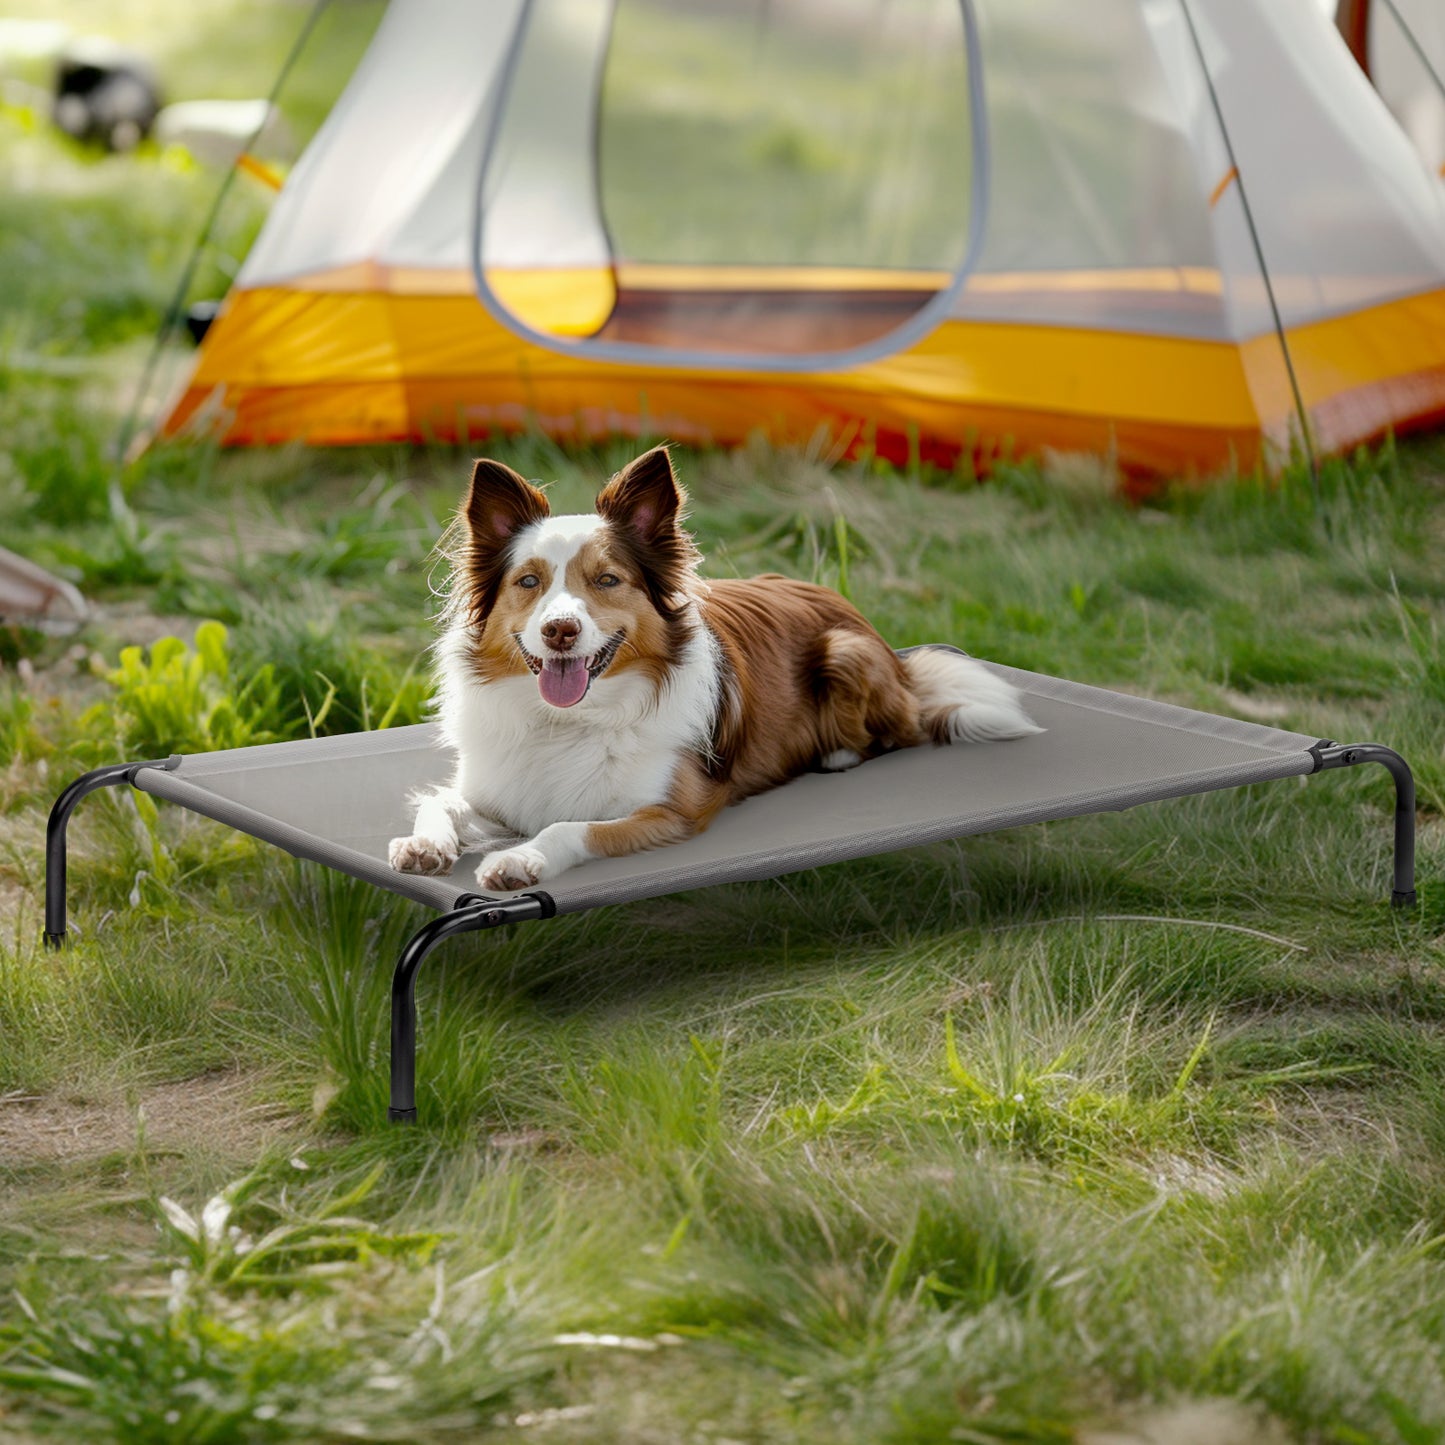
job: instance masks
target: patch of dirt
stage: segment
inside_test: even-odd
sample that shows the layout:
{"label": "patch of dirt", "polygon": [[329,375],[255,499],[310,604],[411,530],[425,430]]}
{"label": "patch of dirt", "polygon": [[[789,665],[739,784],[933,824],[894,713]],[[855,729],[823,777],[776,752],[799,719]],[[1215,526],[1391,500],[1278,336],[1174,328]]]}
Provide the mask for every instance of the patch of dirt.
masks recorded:
{"label": "patch of dirt", "polygon": [[1250,694],[1226,687],[1217,688],[1219,696],[1233,714],[1245,719],[1266,724],[1276,724],[1296,713],[1297,704],[1290,700]]}
{"label": "patch of dirt", "polygon": [[1279,1424],[1253,1408],[1234,1401],[1221,1399],[1187,1402],[1150,1411],[1116,1427],[1081,1432],[1078,1445],[1287,1445],[1289,1435]]}
{"label": "patch of dirt", "polygon": [[0,1096],[0,1157],[12,1165],[83,1162],[135,1148],[142,1127],[147,1149],[197,1149],[251,1161],[269,1145],[305,1131],[307,1121],[293,1109],[273,1101],[258,1101],[265,1079],[239,1070],[206,1074],[186,1081],[143,1088],[134,1095],[84,1099],[60,1092],[42,1095],[12,1094]]}

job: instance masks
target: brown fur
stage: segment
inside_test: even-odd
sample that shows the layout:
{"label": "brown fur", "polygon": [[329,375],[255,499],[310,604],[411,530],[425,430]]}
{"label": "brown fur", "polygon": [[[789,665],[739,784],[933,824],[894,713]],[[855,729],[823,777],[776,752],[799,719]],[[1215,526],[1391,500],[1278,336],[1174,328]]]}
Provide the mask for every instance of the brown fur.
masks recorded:
{"label": "brown fur", "polygon": [[828,754],[848,748],[865,758],[926,740],[917,700],[910,690],[902,660],[849,602],[826,588],[772,574],[748,580],[728,579],[709,583],[701,614],[722,645],[729,677],[710,758],[688,757],[680,765],[667,801],[615,821],[590,825],[587,846],[597,855],[616,856],[684,840],[705,829],[722,808],[814,768]]}
{"label": "brown fur", "polygon": [[702,613],[721,643],[732,675],[733,695],[724,706],[713,748],[718,756],[713,770],[727,782],[731,802],[761,792],[811,768],[831,752],[849,748],[864,757],[922,742],[918,703],[909,688],[903,662],[855,608],[835,591],[775,574],[749,579],[712,582]]}

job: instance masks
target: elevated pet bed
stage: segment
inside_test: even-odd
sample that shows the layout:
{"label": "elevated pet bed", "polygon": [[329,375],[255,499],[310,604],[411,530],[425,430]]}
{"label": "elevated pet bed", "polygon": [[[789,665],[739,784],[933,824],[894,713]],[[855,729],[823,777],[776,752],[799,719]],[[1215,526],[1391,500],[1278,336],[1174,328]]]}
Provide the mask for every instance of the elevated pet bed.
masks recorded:
{"label": "elevated pet bed", "polygon": [[431,724],[103,767],[73,782],[53,806],[47,837],[46,939],[58,948],[66,931],[66,824],[79,799],[98,788],[126,783],[283,848],[441,911],[409,940],[395,968],[392,991],[391,1120],[415,1119],[415,974],[432,947],[454,934],[643,899],[723,882],[756,880],[916,845],[1373,761],[1388,767],[1396,784],[1394,904],[1414,904],[1414,785],[1409,767],[1395,751],[1375,744],[1346,745],[989,663],[1023,691],[1029,713],[1048,731],[1007,743],[916,748],[883,756],[846,773],[806,775],[727,811],[701,836],[662,849],[584,864],[531,891],[490,895],[475,892],[476,855],[460,860],[450,878],[397,874],[385,863],[388,841],[412,828],[411,791],[449,778],[451,763]]}

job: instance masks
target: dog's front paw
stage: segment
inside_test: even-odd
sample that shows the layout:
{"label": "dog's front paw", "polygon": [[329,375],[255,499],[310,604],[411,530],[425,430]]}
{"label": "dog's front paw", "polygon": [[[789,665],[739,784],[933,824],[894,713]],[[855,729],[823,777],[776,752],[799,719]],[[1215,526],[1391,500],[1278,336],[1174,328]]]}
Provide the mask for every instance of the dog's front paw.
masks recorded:
{"label": "dog's front paw", "polygon": [[526,844],[490,853],[482,861],[477,870],[477,881],[484,890],[501,891],[520,889],[536,883],[546,874],[547,861],[541,850]]}
{"label": "dog's front paw", "polygon": [[436,840],[417,835],[392,839],[389,846],[388,861],[391,868],[399,872],[426,875],[442,875],[450,873],[460,855]]}

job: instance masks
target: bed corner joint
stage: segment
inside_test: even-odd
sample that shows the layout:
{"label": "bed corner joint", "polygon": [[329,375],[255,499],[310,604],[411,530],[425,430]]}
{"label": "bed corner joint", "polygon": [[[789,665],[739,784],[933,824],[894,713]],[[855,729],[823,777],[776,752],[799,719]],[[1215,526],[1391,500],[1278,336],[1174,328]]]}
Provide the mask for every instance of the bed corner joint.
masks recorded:
{"label": "bed corner joint", "polygon": [[404,946],[393,975],[391,1029],[391,1079],[388,1118],[392,1123],[411,1123],[416,1121],[415,1088],[415,1016],[414,985],[417,969],[435,946],[454,935],[519,922],[553,917],[558,912],[551,895],[539,890],[504,898],[491,898],[479,895],[460,895],[453,909],[422,926]]}
{"label": "bed corner joint", "polygon": [[67,930],[66,869],[67,865],[67,826],[71,814],[82,799],[101,788],[134,783],[135,775],[144,768],[155,768],[165,771],[175,770],[182,760],[178,754],[163,760],[140,761],[102,766],[84,774],[69,785],[56,800],[48,819],[46,839],[46,879],[44,941],[47,947],[57,950],[63,945]]}
{"label": "bed corner joint", "polygon": [[1391,773],[1396,788],[1393,905],[1398,908],[1412,908],[1418,903],[1415,885],[1415,790],[1411,769],[1402,756],[1386,746],[1371,743],[1357,744],[1337,744],[1330,740],[1320,740],[1307,750],[1316,763],[1310,773],[1335,768],[1348,767],[1369,762],[1379,762]]}

